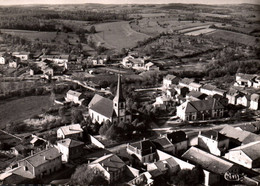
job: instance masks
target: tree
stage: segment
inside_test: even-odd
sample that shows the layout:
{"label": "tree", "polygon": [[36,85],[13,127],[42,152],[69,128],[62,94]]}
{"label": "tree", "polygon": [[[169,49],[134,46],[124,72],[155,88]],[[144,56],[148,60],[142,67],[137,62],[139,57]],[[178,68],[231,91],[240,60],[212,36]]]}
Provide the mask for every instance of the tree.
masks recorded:
{"label": "tree", "polygon": [[103,172],[95,168],[91,168],[86,164],[79,166],[74,173],[71,178],[71,185],[78,185],[82,186],[89,185],[108,185],[108,181]]}
{"label": "tree", "polygon": [[71,122],[74,123],[79,123],[84,119],[82,113],[82,111],[78,109],[74,108],[71,110]]}
{"label": "tree", "polygon": [[176,185],[183,186],[196,185],[202,182],[203,182],[204,176],[203,170],[199,167],[195,167],[191,170],[187,169],[180,170],[177,174],[176,176],[172,177],[173,183]]}
{"label": "tree", "polygon": [[94,34],[95,32],[96,34],[96,30],[95,26],[91,26],[90,31],[90,33]]}
{"label": "tree", "polygon": [[110,128],[111,124],[109,120],[108,120],[100,127],[99,132],[100,135],[104,136],[108,130]]}

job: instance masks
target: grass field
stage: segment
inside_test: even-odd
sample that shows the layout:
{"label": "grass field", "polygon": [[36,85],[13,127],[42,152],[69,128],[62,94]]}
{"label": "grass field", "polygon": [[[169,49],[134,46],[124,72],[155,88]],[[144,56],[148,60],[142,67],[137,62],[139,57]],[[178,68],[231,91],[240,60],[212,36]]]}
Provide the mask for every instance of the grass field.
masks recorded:
{"label": "grass field", "polygon": [[149,37],[149,36],[145,34],[139,33],[130,28],[130,27],[129,23],[125,21],[120,21],[122,22],[118,22],[104,23],[95,25],[95,27],[98,33],[94,34],[94,40],[97,42],[104,43],[105,46],[109,48],[114,49],[120,50],[123,48],[130,48],[136,46],[136,45],[138,41],[142,41],[147,38]]}
{"label": "grass field", "polygon": [[217,30],[208,34],[209,35],[215,38],[221,38],[230,41],[251,46],[259,46],[259,40],[257,43],[256,38],[256,37],[234,32],[222,30]]}
{"label": "grass field", "polygon": [[4,128],[7,123],[15,121],[21,121],[30,117],[34,115],[42,113],[42,109],[46,109],[50,107],[51,106],[51,102],[50,101],[49,96],[30,96],[28,97],[20,98],[12,100],[6,101],[0,101],[0,129]]}
{"label": "grass field", "polygon": [[205,28],[206,29],[202,29],[190,32],[184,34],[186,35],[197,36],[201,34],[208,34],[216,30],[217,29]]}

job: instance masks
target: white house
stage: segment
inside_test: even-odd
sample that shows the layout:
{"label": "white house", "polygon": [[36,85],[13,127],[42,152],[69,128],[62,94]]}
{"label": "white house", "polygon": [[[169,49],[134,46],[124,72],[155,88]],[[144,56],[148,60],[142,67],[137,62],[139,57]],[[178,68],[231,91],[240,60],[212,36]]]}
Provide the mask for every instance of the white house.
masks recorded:
{"label": "white house", "polygon": [[25,61],[29,59],[30,53],[31,52],[14,52],[13,51],[12,56],[14,56],[21,59],[21,61]]}
{"label": "white house", "polygon": [[248,144],[237,147],[229,150],[229,152],[225,154],[225,158],[231,161],[241,165],[248,168],[252,169],[253,168],[259,168],[260,166],[260,141],[257,141],[249,143]]}
{"label": "white house", "polygon": [[118,180],[123,177],[126,167],[125,163],[116,155],[112,154],[108,154],[108,155],[103,156],[94,161],[87,165],[91,168],[93,169],[95,168],[103,172],[105,176],[109,183],[112,183]]}
{"label": "white house", "polygon": [[157,67],[154,63],[150,62],[145,64],[145,69],[146,71],[157,70],[158,72],[159,68],[160,67]]}
{"label": "white house", "polygon": [[140,162],[145,163],[154,162],[156,159],[157,158],[156,153],[156,146],[149,140],[143,140],[129,144],[127,144],[127,151],[130,155],[134,155],[138,158]]}
{"label": "white house", "polygon": [[69,162],[69,160],[80,157],[80,156],[82,153],[83,152],[82,149],[84,146],[84,142],[83,142],[68,138],[64,139],[57,141],[57,147],[62,154],[62,161],[65,162]]}
{"label": "white house", "polygon": [[59,128],[57,131],[57,138],[63,138],[61,139],[67,138],[71,138],[71,137],[75,138],[82,137],[83,135],[83,130],[80,125],[81,124],[73,124],[65,126]]}
{"label": "white house", "polygon": [[79,92],[71,90],[69,90],[66,95],[65,100],[68,102],[73,102],[77,104],[82,105],[83,101],[84,101],[83,94]]}
{"label": "white house", "polygon": [[0,58],[0,64],[2,65],[6,64],[6,58],[2,56]]}
{"label": "white house", "polygon": [[19,173],[17,172],[19,174],[23,175],[30,174],[34,177],[39,178],[41,178],[46,175],[49,175],[60,169],[62,165],[61,157],[62,155],[55,147],[51,147],[51,148],[44,150],[23,159],[18,162],[18,167],[20,167],[20,169]]}
{"label": "white house", "polygon": [[200,91],[200,88],[203,86],[201,84],[193,82],[192,82],[188,85],[189,91],[195,90],[193,91]]}
{"label": "white house", "polygon": [[205,131],[199,132],[198,139],[198,146],[206,151],[207,151],[215,155],[220,156],[224,155],[224,153],[228,150],[229,146],[229,139],[225,136],[221,134],[217,131],[211,130],[207,131]]}
{"label": "white house", "polygon": [[252,94],[250,98],[251,102],[250,100],[250,109],[254,110],[258,110],[260,107],[260,95],[258,94]]}
{"label": "white house", "polygon": [[179,78],[173,75],[168,74],[168,75],[163,78],[163,87],[167,88],[171,88],[169,87],[173,84],[176,84],[177,85],[179,81]]}
{"label": "white house", "polygon": [[130,113],[126,110],[126,101],[124,97],[123,97],[120,74],[119,76],[118,74],[118,82],[116,95],[113,100],[103,97],[97,94],[93,97],[88,106],[89,110],[89,114],[92,120],[92,122],[98,122],[100,125],[108,120],[112,123],[127,122],[131,122],[132,117]]}
{"label": "white house", "polygon": [[12,68],[17,68],[18,66],[18,61],[12,60],[13,61],[9,61],[9,67]]}

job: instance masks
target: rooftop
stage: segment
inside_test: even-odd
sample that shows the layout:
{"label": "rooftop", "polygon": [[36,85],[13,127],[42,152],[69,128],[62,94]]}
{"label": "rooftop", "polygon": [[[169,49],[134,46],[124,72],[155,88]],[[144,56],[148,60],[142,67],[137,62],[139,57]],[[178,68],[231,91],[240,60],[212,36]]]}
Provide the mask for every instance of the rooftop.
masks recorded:
{"label": "rooftop", "polygon": [[143,141],[134,142],[136,143],[131,143],[130,146],[134,147],[141,151],[142,156],[143,155],[147,155],[148,154],[154,153],[156,152],[156,148],[154,144],[149,140],[141,140]]}
{"label": "rooftop", "polygon": [[79,146],[84,145],[84,142],[79,141],[68,138],[65,139],[63,139],[56,142],[60,144],[61,144],[66,147],[71,148]]}
{"label": "rooftop", "polygon": [[227,138],[227,137],[217,131],[213,130],[209,130],[207,131],[203,131],[199,134],[202,136],[207,137],[213,139],[217,141],[221,141],[229,138]]}
{"label": "rooftop", "polygon": [[106,118],[111,118],[115,113],[113,107],[113,101],[107,98],[101,96],[97,94],[94,95],[96,96],[94,96],[89,104],[89,109],[90,109],[101,114],[102,115],[108,117]]}
{"label": "rooftop", "polygon": [[125,163],[116,155],[112,154],[108,154],[108,155],[103,156],[92,162],[91,161],[91,165],[97,164],[97,163],[101,165],[101,166],[107,170],[108,168],[109,172],[112,171],[118,171],[116,170],[120,169],[125,166]]}
{"label": "rooftop", "polygon": [[177,131],[175,132],[174,132],[167,134],[167,137],[173,144],[178,143],[184,141],[186,141],[187,140],[186,133],[182,131]]}
{"label": "rooftop", "polygon": [[191,162],[200,165],[204,169],[217,174],[224,175],[230,168],[234,166],[234,164],[228,161],[199,149],[195,147],[192,147],[182,155],[183,158],[190,161]]}
{"label": "rooftop", "polygon": [[70,124],[72,125],[63,126],[58,129],[61,129],[64,135],[67,135],[79,133],[83,132],[83,130],[80,125],[81,124]]}
{"label": "rooftop", "polygon": [[165,79],[170,80],[172,80],[176,78],[176,76],[169,74],[165,77]]}
{"label": "rooftop", "polygon": [[158,145],[163,148],[173,147],[172,143],[171,143],[167,137],[160,137],[154,140],[153,141],[154,144],[157,145]]}
{"label": "rooftop", "polygon": [[22,160],[19,161],[28,161],[33,167],[37,167],[46,163],[50,161],[51,160],[58,158],[58,157],[62,155],[59,152],[55,147],[51,147],[51,148],[41,151],[26,158]]}
{"label": "rooftop", "polygon": [[79,97],[82,93],[76,91],[70,90],[66,93],[72,95],[76,97]]}
{"label": "rooftop", "polygon": [[242,151],[252,160],[256,160],[260,158],[260,141],[255,141],[257,142],[252,142],[245,145],[240,146],[232,149],[229,151]]}

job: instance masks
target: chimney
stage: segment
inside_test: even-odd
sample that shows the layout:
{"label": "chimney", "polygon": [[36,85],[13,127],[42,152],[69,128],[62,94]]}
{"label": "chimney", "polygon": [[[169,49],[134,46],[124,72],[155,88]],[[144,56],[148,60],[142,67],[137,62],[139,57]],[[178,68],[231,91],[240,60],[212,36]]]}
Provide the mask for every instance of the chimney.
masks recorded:
{"label": "chimney", "polygon": [[109,167],[106,167],[106,170],[109,171]]}
{"label": "chimney", "polygon": [[143,141],[147,139],[145,138],[144,136]]}
{"label": "chimney", "polygon": [[199,131],[199,135],[201,135],[201,131]]}
{"label": "chimney", "polygon": [[46,160],[46,156],[43,156],[44,160]]}
{"label": "chimney", "polygon": [[211,135],[211,139],[213,139],[213,135]]}
{"label": "chimney", "polygon": [[104,165],[104,163],[101,163],[102,168]]}

